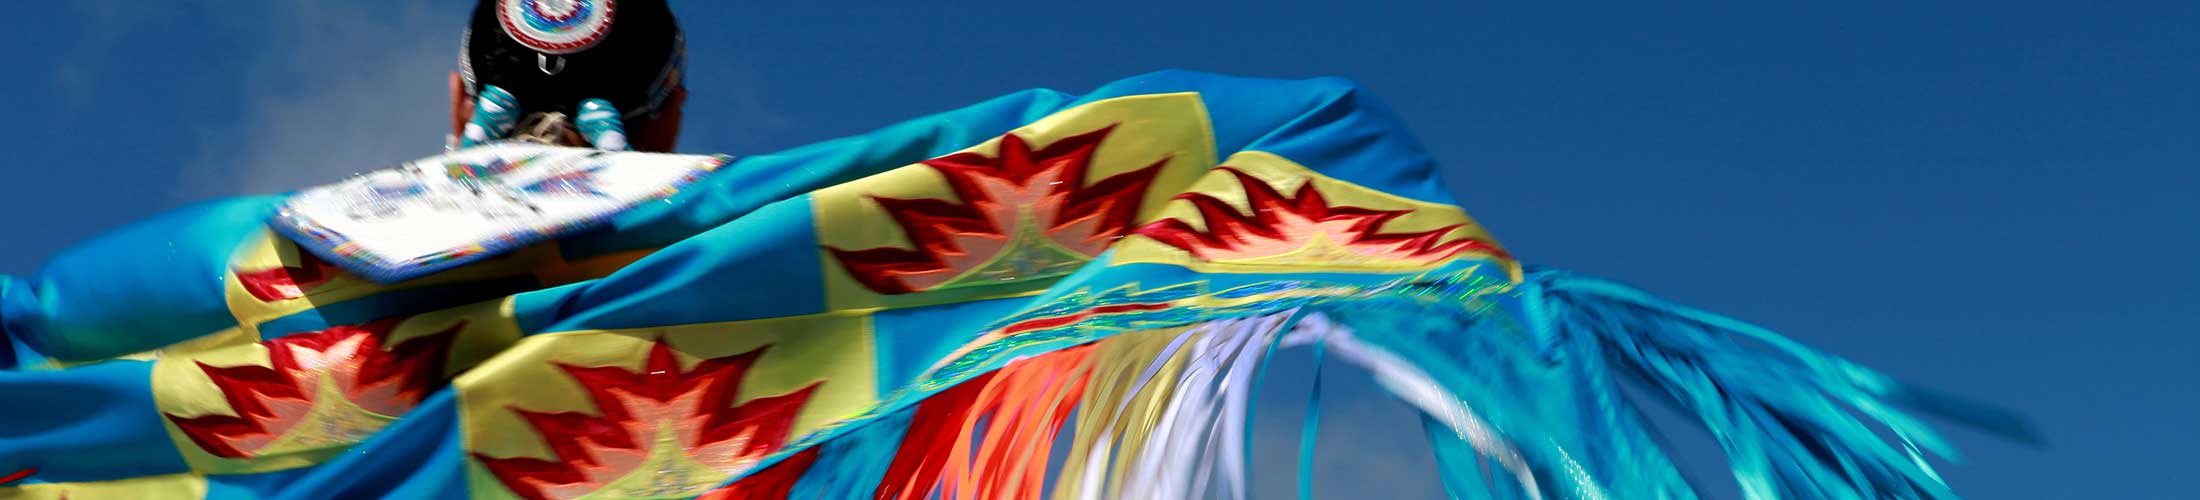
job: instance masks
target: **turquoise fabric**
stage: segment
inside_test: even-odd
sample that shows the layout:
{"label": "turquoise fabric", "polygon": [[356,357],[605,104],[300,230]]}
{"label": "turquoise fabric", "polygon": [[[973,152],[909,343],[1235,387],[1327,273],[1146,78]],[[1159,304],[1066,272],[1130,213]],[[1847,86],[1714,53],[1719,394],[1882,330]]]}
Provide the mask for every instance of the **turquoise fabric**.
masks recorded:
{"label": "turquoise fabric", "polygon": [[35,467],[34,481],[55,482],[102,480],[187,471],[181,456],[171,444],[154,405],[149,385],[152,362],[127,360],[102,363],[63,371],[0,372],[0,392],[13,402],[0,411],[0,468],[11,472]]}
{"label": "turquoise fabric", "polygon": [[245,238],[263,227],[279,197],[263,196],[212,201],[186,206],[110,232],[62,251],[33,278],[6,288],[4,302],[0,302],[6,333],[44,357],[75,361],[101,359],[153,349],[236,325],[224,302],[222,283],[227,279],[228,259]]}

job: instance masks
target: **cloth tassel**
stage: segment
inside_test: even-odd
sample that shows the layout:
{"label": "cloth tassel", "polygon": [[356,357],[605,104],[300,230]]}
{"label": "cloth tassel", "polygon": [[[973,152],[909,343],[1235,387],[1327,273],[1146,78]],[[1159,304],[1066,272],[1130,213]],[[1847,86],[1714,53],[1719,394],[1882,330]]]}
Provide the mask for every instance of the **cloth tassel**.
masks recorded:
{"label": "cloth tassel", "polygon": [[[1464,499],[1694,499],[1698,494],[1661,446],[1657,432],[1621,387],[1642,384],[1691,415],[1720,442],[1746,498],[1954,498],[1923,454],[1952,455],[1948,443],[1898,407],[1920,409],[2023,438],[2029,433],[2017,419],[1989,408],[1933,395],[1744,323],[1668,303],[1620,284],[1538,269],[1518,289],[1525,310],[1500,315],[1402,294],[1311,304],[1303,309],[1108,336],[1091,343],[1025,358],[945,390],[899,412],[773,466],[810,469],[796,481],[755,473],[751,491],[823,498],[867,495],[882,500],[1013,498],[1246,498],[1252,397],[1264,375],[1263,364],[1278,348],[1315,347],[1318,358],[1364,370],[1391,396],[1419,412],[1448,496]],[[1320,421],[1310,406],[1301,435],[1299,496],[1311,497],[1309,470]],[[1070,433],[1066,454],[1052,452],[1062,432]],[[1874,425],[1889,430],[1894,442],[1878,438]]]}
{"label": "cloth tassel", "polygon": [[[1747,498],[1955,498],[1954,494],[1929,465],[1920,449],[1954,459],[1954,448],[1922,422],[1896,409],[1903,405],[1919,410],[1960,409],[1945,416],[2022,439],[2031,434],[2016,418],[1980,406],[1927,395],[1872,370],[1811,349],[1759,327],[1665,301],[1624,285],[1558,271],[1539,270],[1530,277],[1542,292],[1549,328],[1566,341],[1594,344],[1606,357],[1614,373],[1646,384],[1698,418],[1728,454],[1734,474]],[[1872,425],[1889,430],[1899,445],[1878,437]]]}

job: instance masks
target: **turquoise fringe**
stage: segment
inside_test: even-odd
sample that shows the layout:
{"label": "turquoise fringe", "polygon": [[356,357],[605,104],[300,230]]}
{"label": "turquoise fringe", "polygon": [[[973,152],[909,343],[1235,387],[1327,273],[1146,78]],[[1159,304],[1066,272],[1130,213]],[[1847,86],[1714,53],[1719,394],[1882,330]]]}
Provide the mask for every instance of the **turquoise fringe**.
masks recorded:
{"label": "turquoise fringe", "polygon": [[1621,387],[1638,384],[1699,421],[1720,444],[1745,497],[1755,499],[1956,499],[1922,452],[1957,459],[1952,445],[1903,409],[1935,415],[2020,439],[2032,438],[2022,421],[2004,412],[1911,388],[1884,375],[1802,345],[1747,323],[1667,302],[1628,286],[1556,270],[1532,269],[1520,290],[1526,324],[1510,324],[1505,316],[1437,313],[1427,302],[1381,299],[1335,307],[1326,313],[1362,340],[1390,351],[1431,376],[1492,426],[1528,461],[1537,485],[1523,485],[1489,465],[1466,441],[1438,422],[1424,422],[1453,498],[1684,499],[1699,497],[1660,444],[1657,431]]}

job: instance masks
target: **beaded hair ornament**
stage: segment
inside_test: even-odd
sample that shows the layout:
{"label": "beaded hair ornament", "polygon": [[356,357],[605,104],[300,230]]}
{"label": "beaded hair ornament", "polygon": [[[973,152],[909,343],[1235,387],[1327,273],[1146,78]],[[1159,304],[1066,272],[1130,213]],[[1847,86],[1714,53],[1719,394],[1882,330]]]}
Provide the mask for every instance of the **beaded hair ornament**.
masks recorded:
{"label": "beaded hair ornament", "polygon": [[[618,131],[620,120],[648,116],[659,111],[679,85],[684,70],[685,40],[675,23],[671,25],[672,42],[664,63],[637,101],[617,109],[602,99],[589,98],[576,108],[564,103],[521,103],[503,90],[478,81],[473,59],[473,31],[487,26],[469,27],[460,47],[460,72],[466,97],[477,101],[476,115],[460,138],[466,146],[501,137],[501,131],[509,131],[519,117],[518,108],[562,108],[574,113],[591,142],[604,131],[617,136],[610,141],[624,147],[623,134]],[[592,49],[609,37],[620,13],[619,0],[491,0],[477,16],[493,12],[499,30],[507,39],[535,55],[535,67],[545,77],[555,77],[567,70],[568,57]],[[590,133],[589,128],[598,129],[599,133]],[[642,0],[647,11],[649,0]]]}
{"label": "beaded hair ornament", "polygon": [[600,42],[609,31],[616,13],[617,4],[616,0],[499,0],[496,13],[505,33],[517,41],[543,54],[560,55],[584,50]]}

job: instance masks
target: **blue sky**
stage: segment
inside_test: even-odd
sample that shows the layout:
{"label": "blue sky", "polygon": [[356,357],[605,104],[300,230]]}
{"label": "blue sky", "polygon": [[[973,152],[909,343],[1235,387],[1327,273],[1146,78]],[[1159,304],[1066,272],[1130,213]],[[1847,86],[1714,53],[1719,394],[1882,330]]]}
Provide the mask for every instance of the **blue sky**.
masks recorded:
{"label": "blue sky", "polygon": [[[1170,67],[1270,77],[1344,76],[1362,83],[1397,109],[1435,153],[1468,208],[1524,259],[1625,280],[1676,299],[1752,321],[1927,386],[2002,404],[2028,415],[2049,441],[2039,449],[1951,429],[1969,460],[1942,472],[1972,498],[2165,498],[2190,494],[2174,483],[2200,469],[2199,392],[2190,388],[2200,356],[2200,88],[2200,5],[2192,2],[1997,2],[1991,7],[1705,5],[1683,9],[1629,5],[1502,6],[1473,2],[1262,2],[1258,8],[1189,2],[894,2],[890,5],[675,1],[689,28],[694,59],[685,150],[744,155],[853,133],[1021,88],[1082,90],[1114,78]],[[0,87],[15,118],[0,122],[0,226],[13,230],[0,249],[0,272],[27,274],[63,245],[194,199],[295,188],[438,150],[442,131],[442,73],[452,68],[464,2],[400,0],[369,2],[157,2],[102,0],[18,4],[1,31],[0,56],[14,67]],[[355,162],[307,162],[330,151]],[[1374,459],[1338,454],[1341,467]]]}

